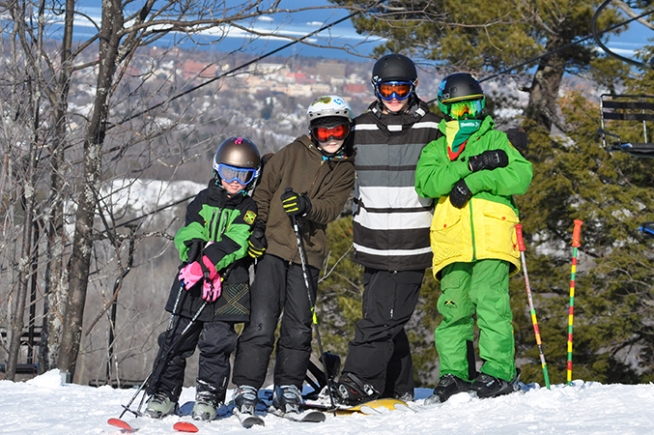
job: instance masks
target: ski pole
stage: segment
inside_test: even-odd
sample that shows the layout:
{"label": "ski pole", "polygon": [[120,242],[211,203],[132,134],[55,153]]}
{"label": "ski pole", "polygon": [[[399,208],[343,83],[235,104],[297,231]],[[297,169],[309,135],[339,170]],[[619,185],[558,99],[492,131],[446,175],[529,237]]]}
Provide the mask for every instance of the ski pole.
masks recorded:
{"label": "ski pole", "polygon": [[572,385],[572,360],[573,338],[574,303],[574,297],[578,249],[581,245],[580,241],[582,221],[575,218],[572,239],[573,252],[572,250],[572,260],[570,284],[570,298],[569,305],[568,328],[567,357],[567,385]]}
{"label": "ski pole", "polygon": [[[206,300],[200,307],[191,319],[188,325],[184,328],[179,336],[171,343],[157,360],[154,367],[140,386],[127,405],[123,405],[124,411],[120,414],[119,418],[122,418],[126,411],[133,413],[137,417],[141,415],[140,411],[143,401],[143,399],[140,404],[136,412],[129,409],[129,408],[138,395],[144,390],[147,384],[149,387],[149,382],[151,379],[155,386],[159,382],[159,378],[161,375],[159,368],[163,366],[168,362],[168,358],[179,345],[183,337],[201,314],[208,303]],[[152,379],[153,375],[156,371],[156,378]],[[144,393],[143,398],[146,397]]]}
{"label": "ski pole", "polygon": [[515,226],[517,237],[518,245],[521,255],[523,270],[530,313],[541,363],[545,383],[548,390],[550,389],[550,382],[547,365],[543,351],[541,337],[538,323],[533,301],[529,280],[525,255],[525,247],[522,232],[522,224],[516,224]]}
{"label": "ski pole", "polygon": [[[137,417],[141,415],[140,410],[147,395],[143,394],[136,412],[129,409],[136,398],[144,390],[146,386],[149,386],[149,382],[156,370],[160,368],[162,361],[166,362],[172,351],[176,349],[185,334],[200,315],[208,303],[206,300],[194,315],[189,323],[178,337],[156,360],[153,368],[139,387],[126,406],[122,404],[123,410],[119,417],[120,420],[127,411],[132,413]],[[183,293],[184,285],[181,281],[179,290],[174,304],[169,322],[166,330],[167,334],[166,341],[170,338],[168,336],[173,328],[174,320],[177,313],[177,309]],[[232,263],[226,268],[221,277],[221,281],[226,280],[230,273],[234,268],[237,263]],[[159,371],[153,381],[155,385],[158,384],[161,371]]]}
{"label": "ski pole", "polygon": [[[140,404],[136,413],[135,413],[129,409],[132,404],[136,398],[144,389],[152,375],[154,368],[153,368],[145,379],[141,384],[135,393],[127,404],[128,405],[122,405],[124,409],[118,418],[122,418],[125,412],[129,411],[133,413],[138,416],[138,413],[141,407]],[[166,330],[167,334],[172,330],[173,326],[174,319],[176,315],[178,306],[183,292],[184,286],[180,284],[178,292],[169,321]],[[155,366],[155,368],[158,364],[158,361]]]}
{"label": "ski pole", "polygon": [[302,268],[303,276],[311,309],[312,317],[312,321],[315,331],[324,373],[326,380],[329,393],[330,401],[332,408],[335,408],[335,404],[332,392],[332,384],[329,375],[325,359],[321,339],[315,307],[315,303],[312,296],[312,284],[309,276],[303,243],[300,233],[296,217],[291,215],[291,220],[297,243]]}

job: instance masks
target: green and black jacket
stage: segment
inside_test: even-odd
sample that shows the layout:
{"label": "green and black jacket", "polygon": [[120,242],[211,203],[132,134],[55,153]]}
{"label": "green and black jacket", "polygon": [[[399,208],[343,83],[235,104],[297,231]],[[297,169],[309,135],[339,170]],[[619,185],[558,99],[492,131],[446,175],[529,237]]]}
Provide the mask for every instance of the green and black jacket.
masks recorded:
{"label": "green and black jacket", "polygon": [[[199,192],[187,207],[185,226],[179,229],[175,237],[174,242],[183,263],[180,268],[186,265],[188,251],[193,241],[198,239],[207,242],[203,254],[209,257],[219,273],[226,277],[222,284],[222,293],[216,302],[207,305],[198,320],[203,321],[217,320],[242,322],[249,320],[249,281],[247,249],[248,240],[257,214],[257,206],[252,198],[244,194],[235,195],[228,197],[227,192],[211,180],[207,188]],[[204,302],[202,298],[202,280],[190,289],[184,291],[176,313],[186,317],[192,317]],[[176,275],[166,306],[167,311],[172,313],[180,286]]]}

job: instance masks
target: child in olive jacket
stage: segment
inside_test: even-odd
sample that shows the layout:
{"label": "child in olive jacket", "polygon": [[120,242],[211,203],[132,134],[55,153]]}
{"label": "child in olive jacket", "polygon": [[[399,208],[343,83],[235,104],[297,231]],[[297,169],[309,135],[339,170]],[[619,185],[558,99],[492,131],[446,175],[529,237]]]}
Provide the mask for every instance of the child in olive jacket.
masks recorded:
{"label": "child in olive jacket", "polygon": [[[328,251],[326,229],[328,223],[338,218],[354,184],[354,167],[346,141],[351,129],[352,113],[350,106],[342,97],[329,95],[314,99],[307,111],[310,133],[299,137],[276,153],[267,163],[253,196],[259,210],[259,218],[264,225],[267,244],[264,254],[259,258],[251,291],[252,312],[250,321],[239,338],[232,381],[237,387],[234,394],[235,412],[243,414],[253,414],[258,401],[257,392],[265,380],[272,350],[276,347],[273,406],[283,413],[300,412],[302,401],[301,391],[311,355],[313,303],[316,299],[318,276]],[[302,264],[292,220],[302,221],[299,233],[308,264]],[[275,333],[278,323],[281,323],[278,340],[275,347]],[[310,289],[305,284],[305,271]]]}

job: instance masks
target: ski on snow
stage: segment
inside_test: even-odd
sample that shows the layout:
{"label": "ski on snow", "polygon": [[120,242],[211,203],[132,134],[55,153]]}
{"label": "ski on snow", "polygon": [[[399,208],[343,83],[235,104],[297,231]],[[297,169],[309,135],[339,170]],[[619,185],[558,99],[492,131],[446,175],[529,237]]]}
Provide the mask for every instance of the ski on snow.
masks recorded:
{"label": "ski on snow", "polygon": [[319,410],[323,412],[334,412],[338,415],[345,415],[359,413],[370,415],[380,414],[391,411],[401,411],[412,410],[405,401],[394,399],[386,398],[384,399],[378,399],[365,402],[352,406],[336,405],[336,407],[318,403],[306,403],[301,406],[306,409]]}
{"label": "ski on snow", "polygon": [[[111,418],[106,422],[110,425],[122,429],[122,433],[133,433],[139,430],[139,427],[134,427],[125,421],[121,419]],[[173,429],[178,432],[193,433],[199,432],[198,427],[192,423],[183,421],[179,421],[173,425]]]}
{"label": "ski on snow", "polygon": [[246,428],[250,428],[256,425],[265,426],[264,420],[260,416],[246,413],[241,413],[236,407],[232,411],[233,415],[237,416],[242,426]]}
{"label": "ski on snow", "polygon": [[178,422],[173,425],[173,429],[179,432],[185,432],[194,433],[199,431],[198,427],[193,424],[193,423],[181,421],[182,422]]}
{"label": "ski on snow", "polygon": [[326,416],[323,412],[316,410],[309,409],[304,411],[300,413],[285,413],[278,409],[271,406],[269,413],[278,417],[301,423],[320,423],[326,421]]}
{"label": "ski on snow", "polygon": [[130,424],[123,420],[118,418],[109,418],[107,422],[109,425],[122,429],[123,433],[133,433],[137,431],[138,429],[131,426]]}

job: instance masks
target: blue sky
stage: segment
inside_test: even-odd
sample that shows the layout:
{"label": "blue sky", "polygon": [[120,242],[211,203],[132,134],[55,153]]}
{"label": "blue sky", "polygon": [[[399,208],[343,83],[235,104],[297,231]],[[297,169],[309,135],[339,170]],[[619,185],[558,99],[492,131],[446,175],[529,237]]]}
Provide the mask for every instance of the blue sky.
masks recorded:
{"label": "blue sky", "polygon": [[[321,34],[322,38],[310,37],[311,42],[325,45],[342,46],[350,47],[351,55],[338,49],[317,48],[304,44],[296,44],[279,54],[298,55],[332,58],[351,58],[364,57],[370,54],[373,48],[380,43],[379,37],[367,40],[361,35],[357,35],[349,19]],[[342,9],[333,9],[318,12],[314,10],[294,14],[291,18],[281,16],[263,17],[254,22],[257,28],[270,30],[282,28],[281,32],[296,37],[300,37],[318,29],[325,24],[331,23],[348,15],[349,11]],[[654,37],[654,32],[637,23],[632,23],[631,28],[622,35],[610,37],[607,44],[614,52],[627,57],[631,57],[634,51],[649,43],[648,39]],[[292,9],[315,6],[334,6],[327,0],[282,0],[280,7]],[[270,40],[260,41],[249,50],[261,52],[269,51],[288,43],[287,40]],[[238,48],[243,39],[237,34],[221,42],[218,48],[222,51],[230,51]],[[83,0],[78,2],[90,16],[100,17],[100,8],[97,0]],[[228,0],[228,4],[238,5],[243,4],[243,0]],[[139,2],[131,4],[136,7]]]}

